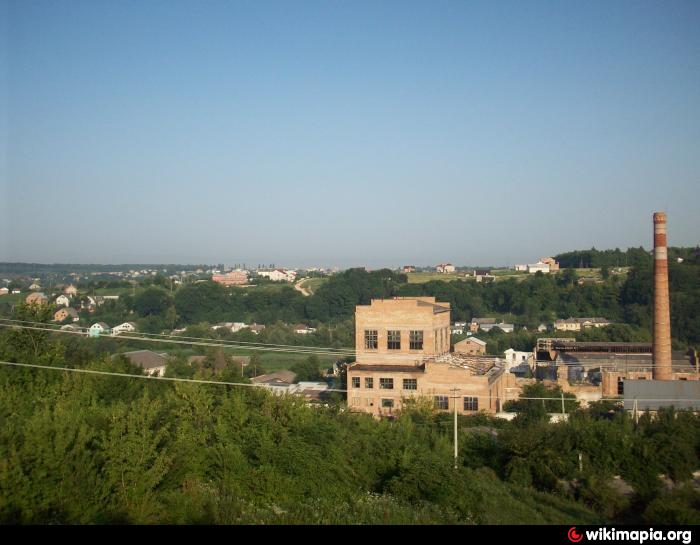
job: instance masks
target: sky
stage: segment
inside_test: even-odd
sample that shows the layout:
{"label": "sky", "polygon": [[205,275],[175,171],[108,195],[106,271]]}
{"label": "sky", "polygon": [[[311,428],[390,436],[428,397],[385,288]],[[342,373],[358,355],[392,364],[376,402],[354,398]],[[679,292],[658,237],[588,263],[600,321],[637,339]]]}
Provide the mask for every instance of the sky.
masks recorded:
{"label": "sky", "polygon": [[700,244],[700,1],[680,1],[368,1],[66,1],[0,0],[0,260],[51,263],[272,263],[289,266],[399,266],[404,264],[511,265],[574,249],[652,246],[652,212],[667,211],[670,245]]}

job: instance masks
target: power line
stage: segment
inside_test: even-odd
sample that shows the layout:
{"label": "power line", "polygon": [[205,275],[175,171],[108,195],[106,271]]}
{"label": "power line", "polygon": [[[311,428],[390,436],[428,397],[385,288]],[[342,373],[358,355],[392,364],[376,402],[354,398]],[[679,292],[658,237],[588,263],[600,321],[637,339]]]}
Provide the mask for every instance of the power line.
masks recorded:
{"label": "power line", "polygon": [[[219,339],[218,342],[231,344],[233,346],[241,345],[242,346],[259,346],[277,348],[293,348],[298,350],[323,351],[328,351],[331,355],[335,352],[350,355],[354,355],[355,351],[351,349],[324,347],[319,347],[303,345],[291,345],[257,342],[226,340],[228,339]],[[61,325],[41,322],[0,318],[0,322],[5,322],[40,325],[51,331],[66,331],[60,329]],[[213,341],[215,339],[167,334],[162,334],[134,332],[132,334],[142,335],[150,337],[166,338],[191,339],[205,341]],[[79,326],[75,326],[87,332],[90,328]],[[122,336],[124,335],[111,335],[113,337]],[[48,329],[50,328],[60,328],[58,329]]]}
{"label": "power line", "polygon": [[[122,339],[171,344],[181,344],[193,346],[203,346],[223,348],[238,348],[242,350],[255,350],[267,352],[293,353],[298,354],[330,356],[342,357],[344,354],[340,353],[332,353],[320,351],[279,348],[268,348],[264,346],[239,346],[210,341],[187,341],[170,338],[151,338],[134,336],[121,334],[121,335],[108,337],[115,339]],[[0,327],[50,332],[51,333],[72,334],[70,335],[86,336],[86,332],[82,331],[58,330],[45,327],[38,327],[22,325],[0,323]],[[348,356],[353,354],[346,354]]]}

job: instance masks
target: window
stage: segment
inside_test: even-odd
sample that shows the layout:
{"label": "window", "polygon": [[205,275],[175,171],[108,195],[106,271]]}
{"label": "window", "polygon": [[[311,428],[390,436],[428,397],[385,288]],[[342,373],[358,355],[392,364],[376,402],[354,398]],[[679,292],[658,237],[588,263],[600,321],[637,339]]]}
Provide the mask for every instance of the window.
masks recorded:
{"label": "window", "polygon": [[618,380],[618,384],[617,391],[618,395],[623,395],[624,393],[624,384],[623,380]]}
{"label": "window", "polygon": [[388,349],[393,350],[399,350],[401,347],[401,338],[400,331],[388,331]]}
{"label": "window", "polygon": [[378,349],[378,330],[365,330],[364,334],[365,336],[365,349]]}
{"label": "window", "polygon": [[449,405],[448,396],[435,396],[435,408],[438,409],[448,409]]}
{"label": "window", "polygon": [[352,387],[355,388],[360,388],[360,377],[352,377]]}
{"label": "window", "polygon": [[393,389],[393,378],[380,378],[380,389]]}
{"label": "window", "polygon": [[373,387],[373,378],[371,377],[366,377],[365,380],[365,388],[372,389]]}
{"label": "window", "polygon": [[473,397],[467,396],[468,397],[464,397],[464,410],[467,411],[478,411],[478,399],[477,397]]}
{"label": "window", "polygon": [[417,390],[417,379],[403,379],[403,389],[406,390]]}
{"label": "window", "polygon": [[394,400],[392,399],[383,399],[382,398],[381,403],[382,408],[393,408],[394,406]]}
{"label": "window", "polygon": [[409,340],[410,350],[423,350],[423,331],[410,331]]}

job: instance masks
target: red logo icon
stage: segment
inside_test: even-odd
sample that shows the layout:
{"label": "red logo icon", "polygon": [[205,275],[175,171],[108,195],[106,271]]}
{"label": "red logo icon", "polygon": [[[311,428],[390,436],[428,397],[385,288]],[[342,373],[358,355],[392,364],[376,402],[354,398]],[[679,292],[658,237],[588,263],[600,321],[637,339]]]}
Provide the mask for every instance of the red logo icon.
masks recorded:
{"label": "red logo icon", "polygon": [[576,528],[572,526],[569,530],[567,535],[569,540],[574,543],[578,543],[579,542],[583,539],[583,535],[576,532]]}

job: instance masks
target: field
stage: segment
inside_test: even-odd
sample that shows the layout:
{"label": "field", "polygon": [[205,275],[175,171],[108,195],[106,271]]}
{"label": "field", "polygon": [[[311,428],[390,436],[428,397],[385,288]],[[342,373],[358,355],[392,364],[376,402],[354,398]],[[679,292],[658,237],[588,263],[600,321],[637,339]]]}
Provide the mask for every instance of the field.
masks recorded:
{"label": "field", "polygon": [[460,280],[465,281],[465,273],[448,273],[426,272],[415,272],[413,273],[407,273],[408,283],[424,283],[435,280],[448,281],[455,281]]}

